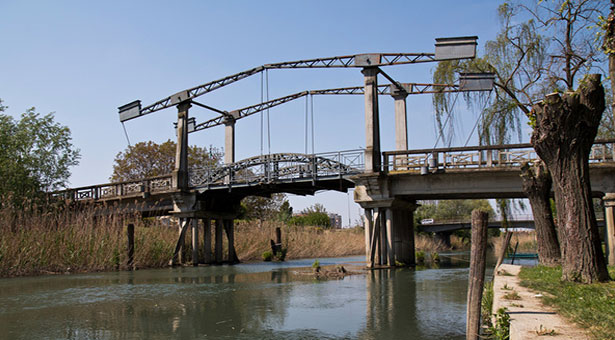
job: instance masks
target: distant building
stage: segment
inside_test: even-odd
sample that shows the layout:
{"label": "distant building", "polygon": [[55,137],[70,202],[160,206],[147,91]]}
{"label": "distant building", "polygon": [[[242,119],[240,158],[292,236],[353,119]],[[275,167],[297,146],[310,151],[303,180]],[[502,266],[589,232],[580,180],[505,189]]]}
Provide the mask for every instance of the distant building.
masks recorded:
{"label": "distant building", "polygon": [[336,229],[341,229],[342,227],[342,219],[341,215],[334,213],[328,213],[327,215],[329,216],[331,228]]}

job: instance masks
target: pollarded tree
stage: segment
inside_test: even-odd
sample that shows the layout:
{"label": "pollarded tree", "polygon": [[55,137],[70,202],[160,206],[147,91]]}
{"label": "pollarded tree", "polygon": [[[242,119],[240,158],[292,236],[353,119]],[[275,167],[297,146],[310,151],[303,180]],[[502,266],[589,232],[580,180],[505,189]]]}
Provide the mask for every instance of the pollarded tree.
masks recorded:
{"label": "pollarded tree", "polygon": [[[113,170],[110,180],[114,182],[135,180],[152,177],[160,176],[169,174],[174,170],[176,153],[176,143],[168,139],[166,142],[159,144],[151,141],[138,143],[117,154],[114,161]],[[222,157],[220,152],[214,148],[207,149],[196,146],[190,146],[188,150],[188,158],[189,168],[206,167],[214,167],[219,166]]]}
{"label": "pollarded tree", "polygon": [[534,105],[531,114],[535,122],[535,127],[530,141],[538,154],[548,167],[553,177],[555,199],[558,215],[559,230],[561,235],[563,280],[587,283],[609,280],[609,277],[598,231],[592,203],[588,161],[591,148],[599,126],[605,105],[604,90],[600,82],[601,77],[598,73],[584,78],[576,92],[568,91],[562,95],[555,93],[549,95],[540,103]]}
{"label": "pollarded tree", "polygon": [[[451,63],[440,66],[434,76],[445,79],[442,75],[452,78],[454,72],[492,72],[496,74],[495,90],[491,97],[466,95],[475,108],[479,103],[487,108],[482,112],[479,124],[479,137],[481,144],[506,143],[515,132],[520,133],[520,118],[523,113],[531,118],[531,107],[552,90],[571,90],[579,74],[594,69],[596,64],[601,62],[602,55],[597,51],[599,47],[594,42],[593,35],[599,31],[596,22],[600,15],[607,10],[605,1],[589,0],[556,0],[535,2],[519,1],[514,4],[505,3],[499,7],[499,13],[502,20],[502,29],[495,40],[487,42],[484,57],[461,63]],[[435,97],[436,108],[440,114],[449,113],[450,98],[442,94]],[[541,180],[548,180],[548,176],[531,177],[526,175],[526,188],[543,187],[548,183],[536,183]],[[552,223],[543,224],[536,220],[536,229],[544,229],[538,235],[555,235]],[[553,238],[539,243],[554,246],[557,240]],[[531,205],[541,194],[529,195]],[[538,202],[537,205],[549,206],[547,202]]]}

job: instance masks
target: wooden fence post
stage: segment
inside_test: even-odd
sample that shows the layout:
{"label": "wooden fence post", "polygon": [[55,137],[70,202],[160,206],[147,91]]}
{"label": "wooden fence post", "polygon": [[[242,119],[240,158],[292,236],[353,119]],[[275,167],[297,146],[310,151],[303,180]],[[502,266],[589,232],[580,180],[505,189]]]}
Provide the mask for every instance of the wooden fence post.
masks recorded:
{"label": "wooden fence post", "polygon": [[127,227],[127,241],[128,239],[127,248],[128,257],[127,261],[127,265],[132,271],[134,268],[134,224],[128,224]]}
{"label": "wooden fence post", "polygon": [[486,212],[476,209],[472,211],[471,252],[470,264],[469,283],[467,298],[467,313],[466,336],[466,340],[479,340],[481,308],[482,295],[484,286],[484,280],[486,261],[487,232],[488,216]]}

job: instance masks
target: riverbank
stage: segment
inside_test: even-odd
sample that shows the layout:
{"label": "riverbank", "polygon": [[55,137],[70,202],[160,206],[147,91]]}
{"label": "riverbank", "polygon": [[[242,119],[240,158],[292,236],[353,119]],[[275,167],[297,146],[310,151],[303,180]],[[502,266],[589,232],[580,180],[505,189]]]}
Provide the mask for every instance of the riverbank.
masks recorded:
{"label": "riverbank", "polygon": [[[615,339],[615,282],[588,284],[580,284],[561,281],[561,268],[552,268],[539,266],[531,268],[522,268],[519,276],[522,286],[527,287],[542,294],[541,300],[544,304],[553,308],[561,315],[585,328],[593,339]],[[615,268],[610,266],[609,271],[612,278],[615,277]]]}
{"label": "riverbank", "polygon": [[[528,283],[519,273],[534,269],[513,265],[502,264],[494,275],[493,290],[493,306],[492,313],[496,314],[496,318],[500,318],[499,325],[506,324],[505,320],[509,318],[509,336],[510,340],[537,339],[544,337],[551,339],[563,339],[576,340],[591,339],[585,330],[559,315],[559,311],[544,305],[546,295],[535,292],[523,286],[523,282]],[[556,293],[568,300],[578,300],[578,297],[570,296],[561,291]],[[612,339],[613,332],[606,337],[599,336],[595,339]]]}
{"label": "riverbank", "polygon": [[[142,219],[138,216],[130,217],[126,215],[110,216],[100,216],[92,210],[27,213],[0,210],[0,277],[109,271],[127,269],[127,245],[126,227],[129,222],[135,224],[135,267],[139,269],[167,267],[177,240],[178,229],[175,223],[155,218]],[[316,227],[290,226],[274,221],[236,221],[235,245],[240,261],[245,262],[261,261],[263,254],[270,249],[270,240],[275,238],[275,228],[280,227],[282,231],[282,244],[287,250],[286,259],[293,259],[363,255],[365,251],[364,232],[362,228],[328,230]],[[417,251],[428,253],[450,250],[461,250],[468,246],[461,238],[451,237],[452,249],[426,235],[416,235],[415,242]],[[186,241],[185,262],[191,263],[191,234],[187,233]]]}

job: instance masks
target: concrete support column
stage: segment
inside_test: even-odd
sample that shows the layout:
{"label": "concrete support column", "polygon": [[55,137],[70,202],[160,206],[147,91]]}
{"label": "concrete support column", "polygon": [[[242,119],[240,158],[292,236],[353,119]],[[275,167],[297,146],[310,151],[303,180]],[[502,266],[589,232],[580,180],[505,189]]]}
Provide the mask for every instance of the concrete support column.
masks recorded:
{"label": "concrete support column", "polygon": [[198,266],[199,262],[199,235],[198,219],[192,219],[191,221],[192,237],[192,262],[193,266]]}
{"label": "concrete support column", "polygon": [[372,236],[373,222],[372,209],[364,209],[364,218],[363,216],[365,238],[366,260],[369,264],[370,258],[370,253]]}
{"label": "concrete support column", "polygon": [[387,261],[389,266],[395,266],[396,261],[395,254],[394,231],[393,209],[386,209],[385,215],[386,219],[386,231],[387,257]]}
{"label": "concrete support column", "polygon": [[380,237],[379,241],[380,255],[378,261],[378,265],[387,265],[388,261],[388,254],[387,237],[386,218],[386,214],[387,208],[379,208],[380,230]]}
{"label": "concrete support column", "polygon": [[226,117],[224,121],[225,127],[225,137],[224,160],[224,164],[230,164],[235,162],[235,119],[230,117]]}
{"label": "concrete support column", "polygon": [[215,263],[219,264],[223,262],[223,238],[224,220],[222,219],[216,219],[215,226],[215,245],[214,243],[215,250]]}
{"label": "concrete support column", "polygon": [[203,218],[203,229],[204,251],[204,263],[207,264],[211,264],[212,260],[212,247],[211,224],[211,219],[207,218]]}
{"label": "concrete support column", "polygon": [[391,95],[394,99],[395,105],[395,150],[408,150],[408,137],[407,118],[406,99],[408,95],[406,92]]}
{"label": "concrete support column", "polygon": [[188,111],[191,106],[190,102],[183,102],[177,105],[178,109],[177,134],[177,143],[175,167],[172,178],[174,188],[184,190],[188,188]]}
{"label": "concrete support column", "polygon": [[413,213],[417,206],[413,205],[405,208],[395,208],[391,209],[392,220],[394,237],[393,235],[395,259],[396,261],[410,266],[415,265],[415,247],[414,236]]}
{"label": "concrete support column", "polygon": [[615,193],[609,193],[604,196],[603,201],[605,209],[605,220],[606,238],[605,236],[606,244],[606,249],[608,264],[611,265],[615,265]]}
{"label": "concrete support column", "polygon": [[239,262],[238,258],[236,254],[234,243],[234,223],[233,219],[228,219],[224,221],[224,227],[227,235],[228,245],[228,259],[229,263],[237,263]]}
{"label": "concrete support column", "polygon": [[366,136],[365,163],[365,172],[379,172],[381,167],[380,148],[379,118],[378,97],[378,87],[377,76],[380,70],[376,67],[367,67],[362,70],[364,77],[365,118]]}

